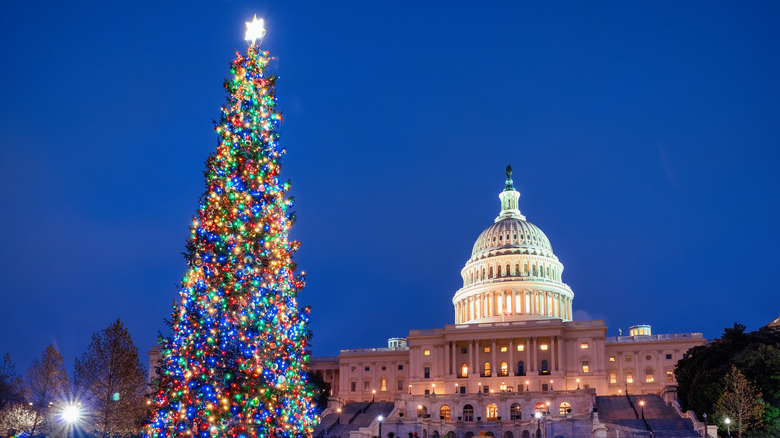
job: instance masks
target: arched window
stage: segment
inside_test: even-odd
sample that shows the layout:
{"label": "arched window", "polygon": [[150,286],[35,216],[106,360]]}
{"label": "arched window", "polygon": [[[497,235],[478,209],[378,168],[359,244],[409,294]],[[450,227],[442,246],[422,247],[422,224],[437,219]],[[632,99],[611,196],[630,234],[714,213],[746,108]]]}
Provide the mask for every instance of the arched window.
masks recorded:
{"label": "arched window", "polygon": [[654,382],[654,377],[653,370],[651,367],[647,367],[646,370],[645,375],[646,373],[646,381],[647,383],[651,383]]}
{"label": "arched window", "polygon": [[384,376],[383,375],[380,379],[380,391],[387,391],[387,378]]}
{"label": "arched window", "polygon": [[491,366],[490,362],[485,362],[484,367],[484,376],[482,377],[489,377],[491,374]]}
{"label": "arched window", "polygon": [[501,277],[502,275],[502,269],[501,265],[498,265],[497,268],[497,277]]}
{"label": "arched window", "polygon": [[440,420],[450,421],[451,417],[451,410],[449,406],[447,405],[443,405],[440,409]]}
{"label": "arched window", "polygon": [[540,402],[535,404],[534,411],[535,412],[545,413],[546,411],[546,406],[544,403]]}
{"label": "arched window", "polygon": [[482,267],[481,276],[480,280],[484,280],[485,276],[485,269],[483,268]]}
{"label": "arched window", "polygon": [[463,407],[463,421],[470,421],[468,422],[474,421],[474,409],[472,405],[468,404]]}
{"label": "arched window", "polygon": [[518,375],[521,376],[525,376],[524,362],[523,361],[519,361],[518,364]]}
{"label": "arched window", "polygon": [[508,364],[506,362],[502,362],[501,364],[501,368],[500,375],[503,376],[508,376],[509,374]]}
{"label": "arched window", "polygon": [[561,417],[565,416],[569,413],[571,413],[571,407],[570,403],[566,402],[562,402],[559,407],[559,414]]}
{"label": "arched window", "polygon": [[493,268],[491,265],[489,268],[488,274],[488,278],[493,278]]}
{"label": "arched window", "polygon": [[515,264],[515,275],[520,275],[520,271],[519,264]]}
{"label": "arched window", "polygon": [[510,410],[510,420],[521,420],[522,418],[522,407],[519,403],[515,403],[511,405]]}
{"label": "arched window", "polygon": [[427,407],[423,405],[418,405],[418,417],[421,417],[426,418],[428,414]]}
{"label": "arched window", "polygon": [[486,408],[486,420],[489,421],[493,421],[497,420],[498,414],[498,408],[496,404],[489,404]]}
{"label": "arched window", "polygon": [[468,377],[468,365],[465,363],[463,363],[461,369],[461,377],[465,378]]}

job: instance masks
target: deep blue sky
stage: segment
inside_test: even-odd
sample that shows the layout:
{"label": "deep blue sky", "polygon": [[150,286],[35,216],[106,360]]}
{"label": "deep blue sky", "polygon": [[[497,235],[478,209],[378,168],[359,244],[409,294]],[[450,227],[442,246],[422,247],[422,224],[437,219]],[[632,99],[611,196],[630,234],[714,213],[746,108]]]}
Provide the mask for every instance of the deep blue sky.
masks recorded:
{"label": "deep blue sky", "polygon": [[655,333],[699,332],[712,339],[736,321],[755,329],[780,315],[777,281],[780,142],[780,3],[776,2],[478,2],[245,2],[241,1],[15,2],[6,4],[0,17],[0,188],[3,212],[0,216],[0,353],[9,352],[22,369],[50,343],[58,344],[69,368],[95,333],[120,317],[129,328],[143,358],[169,314],[185,264],[181,254],[203,185],[204,160],[218,143],[211,124],[226,96],[222,85],[235,49],[243,50],[244,21],[264,16],[268,33],[262,46],[276,57],[279,105],[285,116],[281,138],[289,150],[282,173],[292,180],[299,220],[291,232],[303,245],[296,259],[310,279],[298,302],[311,305],[314,354],[333,355],[341,348],[385,346],[388,336],[405,336],[409,329],[439,327],[453,322],[452,298],[476,237],[497,216],[506,163],[513,165],[523,213],[546,233],[565,268],[563,279],[574,289],[577,318],[605,319],[611,336],[635,323],[650,323]]}

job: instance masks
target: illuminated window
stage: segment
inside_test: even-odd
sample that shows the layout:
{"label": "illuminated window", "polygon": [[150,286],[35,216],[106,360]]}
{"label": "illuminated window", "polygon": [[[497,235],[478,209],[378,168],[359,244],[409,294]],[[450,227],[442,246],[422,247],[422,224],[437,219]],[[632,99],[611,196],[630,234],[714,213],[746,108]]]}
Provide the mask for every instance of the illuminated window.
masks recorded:
{"label": "illuminated window", "polygon": [[484,365],[484,375],[486,376],[490,376],[491,374],[491,366],[490,362],[486,362]]}
{"label": "illuminated window", "polygon": [[615,362],[616,360],[615,356],[609,356],[609,362]]}
{"label": "illuminated window", "polygon": [[508,366],[507,362],[502,362],[501,365],[501,376],[508,376],[509,374]]}
{"label": "illuminated window", "polygon": [[546,406],[544,403],[538,402],[540,403],[536,403],[534,408],[534,412],[545,413],[546,411]]}
{"label": "illuminated window", "polygon": [[387,381],[386,377],[382,376],[380,380],[380,391],[387,391]]}
{"label": "illuminated window", "polygon": [[630,355],[626,355],[625,357],[625,361],[628,362],[632,361],[632,356]]}
{"label": "illuminated window", "polygon": [[474,409],[472,405],[468,404],[463,407],[463,421],[465,421],[469,422],[474,421],[473,416],[474,418]]}
{"label": "illuminated window", "polygon": [[493,421],[497,420],[498,414],[498,408],[496,404],[491,404],[487,406],[486,411],[486,417],[487,421]]}
{"label": "illuminated window", "polygon": [[626,374],[626,379],[627,383],[633,383],[633,381],[632,372],[631,374],[630,372]]}
{"label": "illuminated window", "polygon": [[586,361],[582,361],[582,372],[584,373],[588,373],[589,371],[589,361],[585,360]]}
{"label": "illuminated window", "polygon": [[424,349],[424,356],[430,356],[430,350],[426,349],[425,351]]}
{"label": "illuminated window", "polygon": [[449,406],[447,405],[443,405],[440,409],[440,420],[450,421],[451,417],[451,410]]}
{"label": "illuminated window", "polygon": [[648,367],[647,369],[646,367],[646,383],[650,383],[654,382],[654,380],[653,369]]}
{"label": "illuminated window", "polygon": [[616,373],[612,372],[609,374],[610,382],[610,383],[614,384],[617,383],[617,377]]}
{"label": "illuminated window", "polygon": [[465,378],[468,377],[468,367],[466,363],[463,363],[461,369],[461,377]]}
{"label": "illuminated window", "polygon": [[500,351],[503,352],[507,352],[508,348],[506,346],[502,346],[501,348],[500,346]]}
{"label": "illuminated window", "polygon": [[522,407],[519,403],[515,403],[511,405],[510,410],[510,420],[520,420],[522,416]]}
{"label": "illuminated window", "polygon": [[674,375],[672,371],[668,371],[667,370],[666,375],[667,382],[673,382],[674,380]]}
{"label": "illuminated window", "polygon": [[520,352],[524,351],[524,345],[518,345],[517,347],[517,351],[521,351]]}
{"label": "illuminated window", "polygon": [[490,347],[484,347],[484,351],[485,353],[489,353],[490,351]]}
{"label": "illuminated window", "polygon": [[589,344],[587,343],[581,343],[581,349],[587,349],[589,348]]}
{"label": "illuminated window", "polygon": [[548,345],[546,344],[541,344],[540,346],[540,350],[546,351],[547,349],[548,351]]}
{"label": "illuminated window", "polygon": [[566,402],[562,402],[559,407],[559,415],[563,417],[564,416],[571,412],[571,407],[570,403]]}

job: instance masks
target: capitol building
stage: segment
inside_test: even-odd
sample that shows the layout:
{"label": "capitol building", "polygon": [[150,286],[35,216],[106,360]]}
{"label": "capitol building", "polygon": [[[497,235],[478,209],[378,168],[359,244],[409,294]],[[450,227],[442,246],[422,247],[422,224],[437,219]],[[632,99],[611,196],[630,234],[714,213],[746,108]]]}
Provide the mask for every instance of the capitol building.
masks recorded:
{"label": "capitol building", "polygon": [[[604,320],[577,321],[573,319],[574,292],[563,280],[564,269],[544,231],[527,220],[519,206],[520,194],[514,187],[509,166],[504,188],[500,193],[500,214],[478,237],[461,273],[463,285],[452,297],[454,323],[438,329],[411,329],[406,337],[389,339],[387,347],[341,350],[337,357],[313,357],[310,369],[332,386],[328,407],[323,413],[314,437],[405,437],[437,438],[445,434],[454,438],[470,438],[478,435],[505,438],[576,436],[653,436],[652,428],[667,427],[650,421],[650,405],[657,404],[657,411],[677,409],[673,416],[690,419],[691,430],[702,427],[690,413],[682,413],[676,403],[675,365],[691,347],[706,343],[701,333],[653,334],[649,325],[637,325],[616,337],[608,337]],[[698,436],[681,433],[666,436]]]}

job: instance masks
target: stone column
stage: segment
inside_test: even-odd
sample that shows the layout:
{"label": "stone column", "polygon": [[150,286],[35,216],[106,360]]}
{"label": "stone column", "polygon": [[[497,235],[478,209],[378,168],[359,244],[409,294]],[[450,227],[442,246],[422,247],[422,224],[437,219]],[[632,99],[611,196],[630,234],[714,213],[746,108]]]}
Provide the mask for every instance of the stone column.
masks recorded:
{"label": "stone column", "polygon": [[509,342],[509,369],[508,367],[509,377],[514,376],[514,357],[513,353],[515,348],[514,345],[514,339],[510,337]]}
{"label": "stone column", "polygon": [[443,375],[447,376],[451,375],[450,352],[450,343],[445,341],[444,346],[443,344],[444,366],[444,370]]}
{"label": "stone column", "polygon": [[491,375],[496,374],[496,375],[499,373],[495,372],[498,370],[496,358],[496,338],[492,339],[492,344],[491,348],[492,358]]}
{"label": "stone column", "polygon": [[531,359],[531,338],[527,336],[526,341],[526,361],[525,368],[526,374],[530,373],[532,364]]}
{"label": "stone column", "polygon": [[533,371],[532,372],[536,370],[537,352],[538,346],[538,341],[537,337],[532,337],[531,339],[532,356],[532,360],[530,364],[530,371]]}
{"label": "stone column", "polygon": [[555,356],[557,352],[557,349],[555,349],[555,341],[557,338],[557,336],[552,336],[550,339],[550,355],[551,359],[550,368],[550,373],[552,374],[556,369],[556,360]]}

